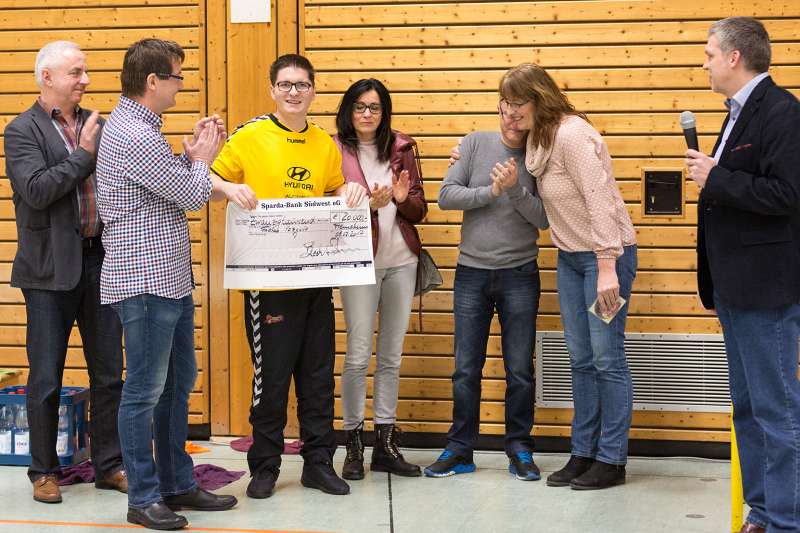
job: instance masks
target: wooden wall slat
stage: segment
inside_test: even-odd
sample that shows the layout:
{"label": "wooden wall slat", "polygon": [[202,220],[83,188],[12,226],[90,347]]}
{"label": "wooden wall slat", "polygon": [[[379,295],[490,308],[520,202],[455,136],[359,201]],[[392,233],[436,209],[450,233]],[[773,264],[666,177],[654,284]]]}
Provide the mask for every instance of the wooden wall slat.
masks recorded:
{"label": "wooden wall slat", "polygon": [[[327,72],[316,81],[317,91],[341,94],[354,82],[362,78],[374,77],[382,80],[391,91],[451,91],[455,88],[459,90],[496,91],[499,80],[506,68],[490,64],[479,70],[452,69],[429,71],[408,71],[382,70],[383,65],[372,65],[366,70],[347,72]],[[708,89],[708,74],[699,65],[678,67],[593,68],[589,67],[567,68],[547,68],[553,78],[562,88],[575,90],[598,89],[672,89],[685,88]],[[800,87],[800,67],[793,65],[774,66],[771,71],[776,82],[789,87]]]}
{"label": "wooden wall slat", "polygon": [[[93,0],[91,5],[100,6],[146,6],[153,7],[169,5],[198,5],[198,0]],[[4,0],[4,8],[8,9],[37,8],[41,7],[45,4],[45,0]],[[46,5],[55,8],[82,7],[87,4],[86,0],[46,0]]]}
{"label": "wooden wall slat", "polygon": [[162,6],[158,8],[146,7],[85,7],[61,9],[57,8],[0,10],[0,30],[49,30],[53,28],[65,29],[75,29],[121,27],[129,28],[140,27],[172,27],[189,26],[196,29],[200,22],[200,10],[197,6],[186,7],[178,6],[174,7]]}
{"label": "wooden wall slat", "polygon": [[[534,62],[546,67],[588,67],[604,64],[629,67],[664,66],[684,66],[696,64],[703,53],[703,46],[699,44],[671,44],[654,46],[649,45],[561,47],[557,46],[540,48],[527,47],[513,48],[449,48],[361,50],[354,54],[343,55],[340,51],[326,50],[308,51],[307,56],[317,68],[333,70],[353,70],[370,69],[377,65],[400,69],[413,65],[420,69],[461,68],[479,68],[485,64],[508,68],[524,62]],[[795,63],[800,49],[798,43],[777,43],[772,46],[772,62],[776,65]]]}
{"label": "wooden wall slat", "polygon": [[[582,44],[589,42],[596,44],[644,43],[673,43],[678,35],[681,41],[704,41],[708,31],[708,21],[667,21],[663,22],[624,22],[557,24],[513,24],[446,26],[355,27],[343,32],[341,28],[311,28],[306,31],[306,50],[312,50],[329,48],[340,49],[358,48],[362,49],[427,46],[448,47],[470,46],[477,42],[484,46],[529,46],[533,42],[537,46]],[[780,19],[763,21],[773,41],[800,39],[800,29],[793,20]]]}
{"label": "wooden wall slat", "polygon": [[401,0],[390,2],[379,1],[383,5],[378,9],[373,5],[324,6],[308,3],[305,12],[306,27],[325,26],[391,25],[422,24],[497,24],[515,22],[525,23],[546,22],[667,20],[712,20],[726,17],[734,13],[741,16],[772,17],[800,17],[800,6],[793,0],[776,0],[754,2],[747,0],[707,0],[699,10],[696,2],[689,0],[641,0],[633,2],[626,0],[523,2],[472,2],[436,4],[406,3]]}
{"label": "wooden wall slat", "polygon": [[[102,70],[118,72],[121,68],[125,50],[98,50],[84,49],[87,54],[87,63],[92,72]],[[36,51],[11,51],[0,54],[0,72],[13,72],[32,73],[35,63]],[[189,69],[197,69],[199,65],[199,49],[185,49],[185,60],[182,68]]]}
{"label": "wooden wall slat", "polygon": [[79,43],[85,50],[110,49],[124,49],[133,42],[146,38],[155,38],[173,40],[179,43],[183,47],[199,47],[199,33],[196,27],[186,28],[135,28],[113,29],[99,29],[87,32],[80,29],[72,30],[46,30],[32,31],[28,30],[0,31],[0,49],[27,49],[36,50],[46,43],[55,40],[69,40]]}

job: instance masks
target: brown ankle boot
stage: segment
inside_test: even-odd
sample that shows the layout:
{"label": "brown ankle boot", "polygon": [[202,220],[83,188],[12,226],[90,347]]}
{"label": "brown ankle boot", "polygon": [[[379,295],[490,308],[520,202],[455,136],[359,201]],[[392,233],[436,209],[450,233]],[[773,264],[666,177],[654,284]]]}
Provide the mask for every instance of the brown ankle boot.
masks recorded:
{"label": "brown ankle boot", "polygon": [[62,503],[62,498],[58,484],[57,477],[55,474],[46,474],[33,481],[33,496],[34,500],[45,503]]}

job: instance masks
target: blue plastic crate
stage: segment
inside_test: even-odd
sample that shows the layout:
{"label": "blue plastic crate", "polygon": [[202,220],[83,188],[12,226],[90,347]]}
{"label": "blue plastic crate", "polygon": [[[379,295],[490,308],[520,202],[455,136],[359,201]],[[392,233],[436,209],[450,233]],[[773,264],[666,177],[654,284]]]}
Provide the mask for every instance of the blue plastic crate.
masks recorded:
{"label": "blue plastic crate", "polygon": [[[61,387],[60,405],[66,406],[68,421],[68,437],[66,454],[59,456],[60,465],[66,466],[80,463],[89,459],[89,441],[87,433],[89,390],[81,387]],[[0,389],[0,406],[17,406],[26,404],[25,386],[12,386]],[[18,455],[12,454],[0,454],[0,465],[21,465],[26,466],[31,464],[31,454]]]}

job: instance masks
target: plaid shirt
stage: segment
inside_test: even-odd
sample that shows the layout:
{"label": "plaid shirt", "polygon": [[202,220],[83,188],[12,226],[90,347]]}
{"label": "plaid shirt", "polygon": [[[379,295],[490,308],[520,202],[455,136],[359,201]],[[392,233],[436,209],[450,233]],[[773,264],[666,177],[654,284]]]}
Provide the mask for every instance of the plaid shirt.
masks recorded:
{"label": "plaid shirt", "polygon": [[[93,173],[81,182],[76,189],[78,204],[81,238],[97,237],[101,231],[101,225],[96,203],[96,181],[95,174]],[[74,111],[76,122],[74,130],[70,127],[61,109],[50,106],[39,96],[38,103],[51,118],[52,123],[62,138],[66,148],[70,154],[78,147],[83,124],[83,120],[80,107],[76,106]]]}
{"label": "plaid shirt", "polygon": [[98,152],[96,175],[98,179],[98,207],[104,224],[103,243],[106,252],[101,273],[101,301],[104,305],[142,294],[149,294],[175,299],[189,295],[194,287],[191,265],[191,250],[186,211],[199,210],[209,200],[212,188],[207,164],[201,161],[190,162],[186,155],[176,156],[160,130],[163,120],[146,107],[122,95],[119,103],[106,123]]}

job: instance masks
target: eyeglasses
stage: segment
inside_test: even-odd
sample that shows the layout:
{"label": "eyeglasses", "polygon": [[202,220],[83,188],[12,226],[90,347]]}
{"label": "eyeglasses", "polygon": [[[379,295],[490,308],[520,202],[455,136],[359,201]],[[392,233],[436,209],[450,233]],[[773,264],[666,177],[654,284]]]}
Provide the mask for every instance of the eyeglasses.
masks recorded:
{"label": "eyeglasses", "polygon": [[175,74],[167,73],[155,73],[155,74],[158,78],[166,80],[172,78],[180,81],[184,81],[184,76]]}
{"label": "eyeglasses", "polygon": [[282,92],[290,92],[292,88],[295,88],[298,93],[305,93],[309,92],[313,85],[312,83],[302,81],[293,83],[288,81],[280,81],[274,85]]}
{"label": "eyeglasses", "polygon": [[499,103],[501,114],[509,111],[515,112],[519,112],[522,107],[528,103],[528,101],[522,102],[510,102],[505,99],[501,99]]}
{"label": "eyeglasses", "polygon": [[363,114],[368,108],[373,115],[381,113],[382,109],[381,105],[377,103],[367,104],[360,102],[356,102],[353,107],[355,113],[359,114]]}

